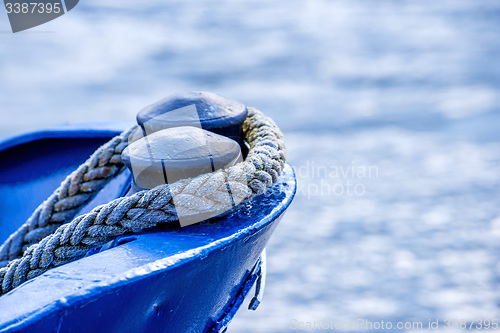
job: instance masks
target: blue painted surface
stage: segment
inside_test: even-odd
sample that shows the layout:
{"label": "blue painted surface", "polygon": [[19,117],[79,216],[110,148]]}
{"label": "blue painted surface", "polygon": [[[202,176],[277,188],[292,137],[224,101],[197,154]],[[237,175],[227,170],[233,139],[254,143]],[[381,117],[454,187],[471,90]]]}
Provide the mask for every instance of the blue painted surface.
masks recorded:
{"label": "blue painted surface", "polygon": [[[74,125],[40,131],[19,136],[0,142],[0,160],[4,162],[0,166],[0,227],[0,239],[5,239],[21,225],[31,214],[58,186],[62,180],[88,158],[93,151],[123,129],[132,126],[128,123],[123,122],[119,123],[95,124],[91,127],[87,124],[83,125]],[[129,177],[129,173],[123,173],[113,181],[86,207],[86,211],[100,204],[108,202],[123,192],[123,184]]]}
{"label": "blue painted surface", "polygon": [[[0,311],[0,332],[55,332],[73,332],[106,331],[114,332],[141,331],[197,332],[210,331],[220,321],[227,319],[227,314],[234,312],[234,301],[254,275],[250,274],[276,226],[293,198],[296,188],[294,171],[287,164],[284,174],[267,192],[254,198],[229,215],[185,228],[159,227],[139,235],[123,237],[116,247],[51,270],[13,290],[0,298],[0,308],[10,311]],[[49,174],[49,164],[37,162],[50,158],[78,164],[88,150],[93,151],[97,143],[107,137],[97,129],[94,136],[100,139],[90,139],[92,131],[87,131],[87,137],[79,130],[59,130],[47,136],[58,136],[58,145],[63,141],[76,142],[82,145],[77,149],[58,150],[40,134],[32,136],[35,141],[31,142],[29,138],[15,139],[19,144],[1,145],[0,154],[17,154],[17,161],[21,161],[27,145],[37,144],[39,154],[31,154],[28,160],[14,171],[2,164],[0,170],[6,177],[3,191],[7,192],[32,185],[32,192],[52,192],[49,182],[54,182],[71,163],[56,168],[56,175]],[[126,176],[114,190],[104,189],[110,198],[130,183]],[[23,169],[31,175],[22,179]],[[1,211],[14,216],[13,210]],[[35,204],[37,198],[32,198],[30,203]],[[23,222],[18,215],[17,225]],[[21,182],[12,181],[20,176]],[[59,151],[60,157],[54,156]]]}
{"label": "blue painted surface", "polygon": [[[194,126],[198,127],[200,124],[203,129],[231,138],[239,143],[243,146],[241,131],[242,131],[242,125],[247,115],[247,108],[243,104],[212,93],[197,91],[189,92],[174,94],[142,109],[137,116],[137,121],[140,126],[147,129],[151,126],[151,122],[161,122],[165,124],[165,128],[184,125]],[[182,122],[178,119],[167,121],[158,120],[166,113],[194,105],[198,114],[198,119],[192,119],[187,122],[183,116]],[[158,131],[157,127],[154,131]]]}
{"label": "blue painted surface", "polygon": [[[243,311],[231,324],[230,333],[288,332],[291,319],[344,321],[366,318],[373,321],[415,320],[427,323],[429,318],[497,318],[500,308],[500,204],[500,65],[500,0],[381,1],[289,1],[222,0],[210,1],[163,1],[83,0],[66,18],[55,20],[33,35],[4,36],[1,53],[0,135],[4,136],[66,122],[113,119],[132,119],[143,106],[172,92],[201,89],[227,96],[259,109],[271,116],[285,133],[288,159],[296,169],[299,187],[294,202],[268,246],[269,268],[265,299],[257,312]],[[348,168],[354,166],[377,166],[379,174],[370,178],[312,173],[320,167]],[[365,185],[364,196],[338,195],[325,190],[348,183]]]}

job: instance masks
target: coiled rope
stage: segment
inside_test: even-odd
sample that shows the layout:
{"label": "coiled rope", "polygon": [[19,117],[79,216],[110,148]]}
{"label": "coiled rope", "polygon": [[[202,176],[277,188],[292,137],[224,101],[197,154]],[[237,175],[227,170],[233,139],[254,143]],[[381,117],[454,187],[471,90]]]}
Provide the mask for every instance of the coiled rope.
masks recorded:
{"label": "coiled rope", "polygon": [[123,168],[121,153],[128,144],[128,138],[135,128],[129,129],[102,146],[83,164],[62,182],[60,186],[0,248],[0,259],[5,265],[0,270],[0,295],[4,294],[28,280],[40,275],[50,269],[84,257],[91,249],[103,245],[118,236],[127,233],[135,233],[158,225],[178,221],[177,214],[184,216],[194,216],[208,212],[212,213],[223,213],[228,204],[227,185],[231,187],[231,194],[235,203],[264,192],[281,174],[286,160],[286,151],[282,134],[274,121],[253,108],[248,108],[248,115],[243,124],[243,134],[250,147],[246,160],[230,168],[165,185],[158,186],[150,190],[138,192],[131,196],[118,198],[111,202],[94,208],[91,212],[73,218],[84,204],[90,201],[101,188]]}

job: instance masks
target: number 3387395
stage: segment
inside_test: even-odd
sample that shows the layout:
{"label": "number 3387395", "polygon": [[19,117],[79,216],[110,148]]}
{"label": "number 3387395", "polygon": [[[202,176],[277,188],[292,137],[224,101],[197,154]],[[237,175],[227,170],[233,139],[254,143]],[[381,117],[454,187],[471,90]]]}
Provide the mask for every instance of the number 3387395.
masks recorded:
{"label": "number 3387395", "polygon": [[6,3],[6,9],[8,14],[14,13],[15,14],[29,14],[27,13],[36,14],[34,13],[42,14],[46,13],[48,14],[53,13],[57,14],[61,12],[61,3],[32,3]]}

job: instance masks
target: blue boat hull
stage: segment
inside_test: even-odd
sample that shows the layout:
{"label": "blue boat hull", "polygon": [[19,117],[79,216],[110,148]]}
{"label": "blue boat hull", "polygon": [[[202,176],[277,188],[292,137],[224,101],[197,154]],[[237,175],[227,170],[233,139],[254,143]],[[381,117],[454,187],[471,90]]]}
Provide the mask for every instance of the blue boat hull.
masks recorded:
{"label": "blue boat hull", "polygon": [[[128,332],[208,332],[223,330],[260,274],[259,258],[274,230],[293,198],[296,188],[293,170],[287,164],[283,175],[266,193],[255,197],[227,216],[183,228],[161,227],[143,234],[119,237],[110,249],[90,255],[80,260],[55,268],[0,297],[0,332],[87,332],[91,331]],[[24,161],[23,168],[0,167],[0,194],[3,198],[11,192],[19,195],[10,197],[10,203],[1,207],[0,231],[3,239],[22,223],[42,200],[51,193],[67,172],[79,164],[100,144],[116,134],[120,128],[83,129],[76,127],[36,133],[0,143],[0,154],[17,154],[16,161]],[[130,182],[130,175],[125,172],[90,203],[86,210],[123,194]],[[77,143],[78,149],[57,150],[56,146],[65,140]],[[40,148],[37,154],[22,157],[28,145]],[[50,170],[49,157],[60,164]],[[37,193],[27,199],[23,192]],[[62,167],[60,161],[74,161],[66,164]],[[14,221],[11,226],[4,225],[8,221]],[[46,140],[44,145],[36,144]]]}

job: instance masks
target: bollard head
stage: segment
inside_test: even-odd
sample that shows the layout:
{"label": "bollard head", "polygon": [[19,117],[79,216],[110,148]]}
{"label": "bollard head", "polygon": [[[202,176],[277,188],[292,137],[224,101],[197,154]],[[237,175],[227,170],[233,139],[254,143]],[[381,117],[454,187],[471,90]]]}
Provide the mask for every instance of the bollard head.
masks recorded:
{"label": "bollard head", "polygon": [[242,145],[241,132],[241,126],[247,115],[247,109],[242,103],[211,93],[196,91],[172,95],[160,101],[145,108],[138,113],[137,118],[138,123],[142,128],[145,135],[167,128],[182,126],[202,127],[200,128],[231,138]]}
{"label": "bollard head", "polygon": [[145,189],[150,189],[162,184],[172,183],[181,179],[192,178],[204,173],[208,173],[232,166],[242,160],[240,145],[232,139],[195,127],[181,126],[158,131],[144,137],[130,144],[122,153],[122,160],[132,172],[136,186]]}

